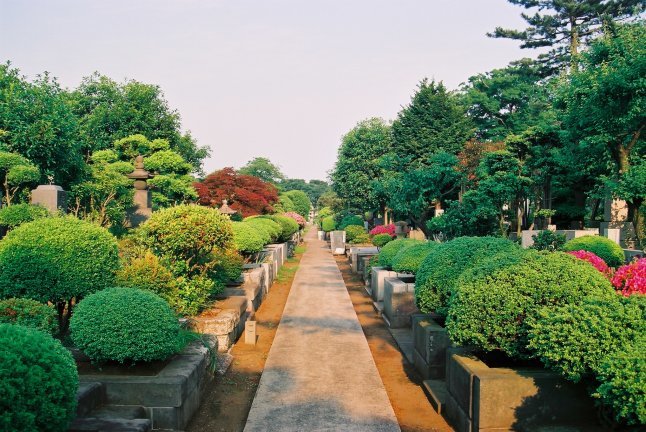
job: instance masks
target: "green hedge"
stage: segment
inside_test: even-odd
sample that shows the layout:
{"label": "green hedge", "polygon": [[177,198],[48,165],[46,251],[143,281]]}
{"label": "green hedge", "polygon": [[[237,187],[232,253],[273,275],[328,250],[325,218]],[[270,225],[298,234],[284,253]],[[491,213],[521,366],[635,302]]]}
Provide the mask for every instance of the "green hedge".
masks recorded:
{"label": "green hedge", "polygon": [[18,298],[12,298],[0,301],[0,323],[18,324],[25,327],[34,328],[45,332],[49,334],[55,334],[58,328],[57,313],[52,307],[30,299]]}
{"label": "green hedge", "polygon": [[270,236],[269,243],[277,243],[281,235],[282,231],[281,225],[277,223],[270,219],[265,218],[256,216],[252,216],[244,219],[244,222],[267,232]]}
{"label": "green hedge", "polygon": [[139,362],[143,361],[164,360],[180,350],[179,321],[167,303],[160,297],[150,292],[131,288],[109,288],[86,297],[77,305],[71,321],[71,335],[75,345],[94,361]]}
{"label": "green hedge", "polygon": [[364,222],[362,217],[357,215],[349,215],[342,218],[338,225],[338,229],[340,230],[344,230],[347,228],[346,227],[354,225],[363,227],[364,226]]}
{"label": "green hedge", "polygon": [[521,249],[518,245],[506,239],[493,237],[460,237],[445,243],[442,243],[428,254],[420,266],[416,276],[415,291],[417,304],[421,311],[425,313],[435,312],[446,316],[450,296],[461,273],[468,268],[475,266],[482,260],[499,253],[512,251]]}
{"label": "green hedge", "polygon": [[230,249],[226,250],[218,250],[214,251],[213,258],[215,265],[212,270],[211,278],[219,285],[224,286],[226,283],[237,280],[241,275],[243,270],[244,259],[242,257],[236,250]]}
{"label": "green hedge", "polygon": [[388,243],[380,249],[379,256],[379,265],[388,269],[392,268],[393,260],[399,251],[407,247],[417,244],[424,243],[420,240],[405,238],[403,239],[397,239],[392,241]]}
{"label": "green hedge", "polygon": [[392,260],[392,269],[397,272],[404,273],[409,273],[416,274],[418,271],[421,264],[424,260],[435,248],[439,246],[439,243],[435,242],[426,242],[419,244],[415,244],[399,251]]}
{"label": "green hedge", "polygon": [[14,204],[0,209],[0,227],[4,227],[8,229],[13,229],[25,223],[51,216],[49,212],[45,207],[39,205],[25,204]]}
{"label": "green hedge", "polygon": [[613,241],[605,237],[592,235],[587,235],[567,241],[564,245],[562,250],[569,251],[583,250],[591,252],[595,254],[605,261],[608,266],[613,267],[619,267],[625,263],[625,257],[622,248]]}
{"label": "green hedge", "polygon": [[527,358],[532,356],[532,352],[528,347],[529,322],[536,318],[543,307],[554,308],[561,305],[581,304],[586,297],[610,298],[616,295],[609,281],[593,267],[587,263],[562,252],[542,253],[528,251],[515,262],[505,262],[504,257],[495,256],[481,263],[481,268],[465,274],[461,277],[451,297],[446,326],[450,337],[456,343],[475,347],[484,351],[499,350],[514,358]]}
{"label": "green hedge", "polygon": [[372,244],[377,247],[381,248],[382,247],[393,240],[393,238],[388,234],[378,234],[372,237]]}
{"label": "green hedge", "polygon": [[250,224],[243,222],[232,222],[234,248],[235,247],[242,255],[247,256],[260,252],[263,249],[264,245],[270,241],[270,235],[264,230],[258,230],[258,228]]}
{"label": "green hedge", "polygon": [[327,216],[322,219],[322,230],[326,232],[330,232],[336,230],[336,222],[334,216]]}
{"label": "green hedge", "polygon": [[363,234],[367,234],[367,233],[363,225],[349,225],[344,228],[344,229],[346,233],[346,242],[351,243],[357,236],[361,236]]}
{"label": "green hedge", "polygon": [[61,432],[66,431],[70,422],[76,415],[78,376],[75,362],[69,351],[62,346],[60,342],[41,331],[17,325],[0,324],[0,413],[0,431],[42,431]]}
{"label": "green hedge", "polygon": [[299,228],[298,223],[294,219],[281,215],[267,215],[258,217],[268,219],[273,221],[279,225],[281,230],[279,235],[276,242],[283,243],[289,241],[294,233],[298,232]]}

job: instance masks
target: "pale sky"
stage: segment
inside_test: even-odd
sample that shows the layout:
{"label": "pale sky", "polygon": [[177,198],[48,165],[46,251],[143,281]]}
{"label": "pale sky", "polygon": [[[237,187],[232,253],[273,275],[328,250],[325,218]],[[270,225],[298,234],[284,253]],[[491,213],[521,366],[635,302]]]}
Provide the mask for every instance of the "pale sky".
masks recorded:
{"label": "pale sky", "polygon": [[190,130],[200,144],[209,146],[213,156],[204,162],[206,173],[225,166],[240,167],[255,156],[269,157],[290,178],[325,179],[334,162],[341,137],[360,120],[373,116],[394,119],[401,106],[408,103],[417,83],[424,77],[434,78],[454,89],[471,75],[504,66],[515,59],[535,54],[518,48],[518,42],[487,38],[485,33],[498,25],[523,29],[522,8],[510,4],[505,0],[85,0],[0,0],[0,63],[9,60],[29,78],[47,70],[66,87],[77,87],[82,77],[98,71],[120,82],[127,78],[160,85],[171,107],[179,110],[184,130]]}

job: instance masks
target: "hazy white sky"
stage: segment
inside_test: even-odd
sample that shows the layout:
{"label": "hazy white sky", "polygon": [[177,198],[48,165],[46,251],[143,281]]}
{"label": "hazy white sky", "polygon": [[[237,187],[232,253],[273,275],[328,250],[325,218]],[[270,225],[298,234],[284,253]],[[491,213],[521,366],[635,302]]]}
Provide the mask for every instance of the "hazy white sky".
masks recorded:
{"label": "hazy white sky", "polygon": [[442,79],[449,88],[455,88],[473,74],[504,66],[511,61],[534,53],[519,49],[517,42],[487,38],[484,34],[499,25],[522,28],[521,9],[501,0],[125,0],[0,0],[0,62],[10,61],[30,78],[46,69],[66,87],[75,87],[83,77],[97,71],[119,81],[128,78],[161,86],[171,106],[181,112],[183,128],[191,131],[200,144],[209,146],[213,155],[205,163],[206,172],[226,166],[239,167],[255,156],[267,156],[291,178],[324,179],[334,163],[340,138],[361,119],[376,116],[391,120],[408,100],[422,77]]}

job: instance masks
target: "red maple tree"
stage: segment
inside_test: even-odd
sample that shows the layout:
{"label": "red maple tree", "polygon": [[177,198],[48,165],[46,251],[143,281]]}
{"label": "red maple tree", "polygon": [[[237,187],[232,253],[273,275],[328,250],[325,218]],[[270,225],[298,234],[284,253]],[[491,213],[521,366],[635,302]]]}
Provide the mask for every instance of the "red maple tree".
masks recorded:
{"label": "red maple tree", "polygon": [[240,213],[243,217],[272,212],[273,206],[278,200],[278,191],[274,186],[253,176],[240,174],[231,167],[227,167],[208,175],[203,181],[194,183],[195,188],[199,196],[199,203],[203,205],[218,208],[222,205],[223,200],[228,200],[229,206]]}

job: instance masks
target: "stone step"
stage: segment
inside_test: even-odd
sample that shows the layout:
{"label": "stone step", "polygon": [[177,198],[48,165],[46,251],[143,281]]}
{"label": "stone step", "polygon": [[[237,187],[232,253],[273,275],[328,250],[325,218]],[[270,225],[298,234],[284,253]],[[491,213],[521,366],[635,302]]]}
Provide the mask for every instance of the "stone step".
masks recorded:
{"label": "stone step", "polygon": [[448,392],[445,380],[424,380],[422,384],[423,389],[429,401],[435,410],[439,414],[443,414],[445,404],[448,396]]}
{"label": "stone step", "polygon": [[77,417],[82,417],[87,415],[95,409],[103,404],[105,400],[105,390],[103,385],[99,382],[83,382],[79,384],[79,388],[77,391]]}
{"label": "stone step", "polygon": [[152,422],[148,419],[122,419],[120,418],[104,419],[89,417],[75,419],[68,430],[70,432],[148,432],[152,430]]}
{"label": "stone step", "polygon": [[91,412],[87,417],[107,420],[110,419],[123,419],[128,420],[143,419],[147,419],[146,411],[142,406],[126,405],[105,405]]}

